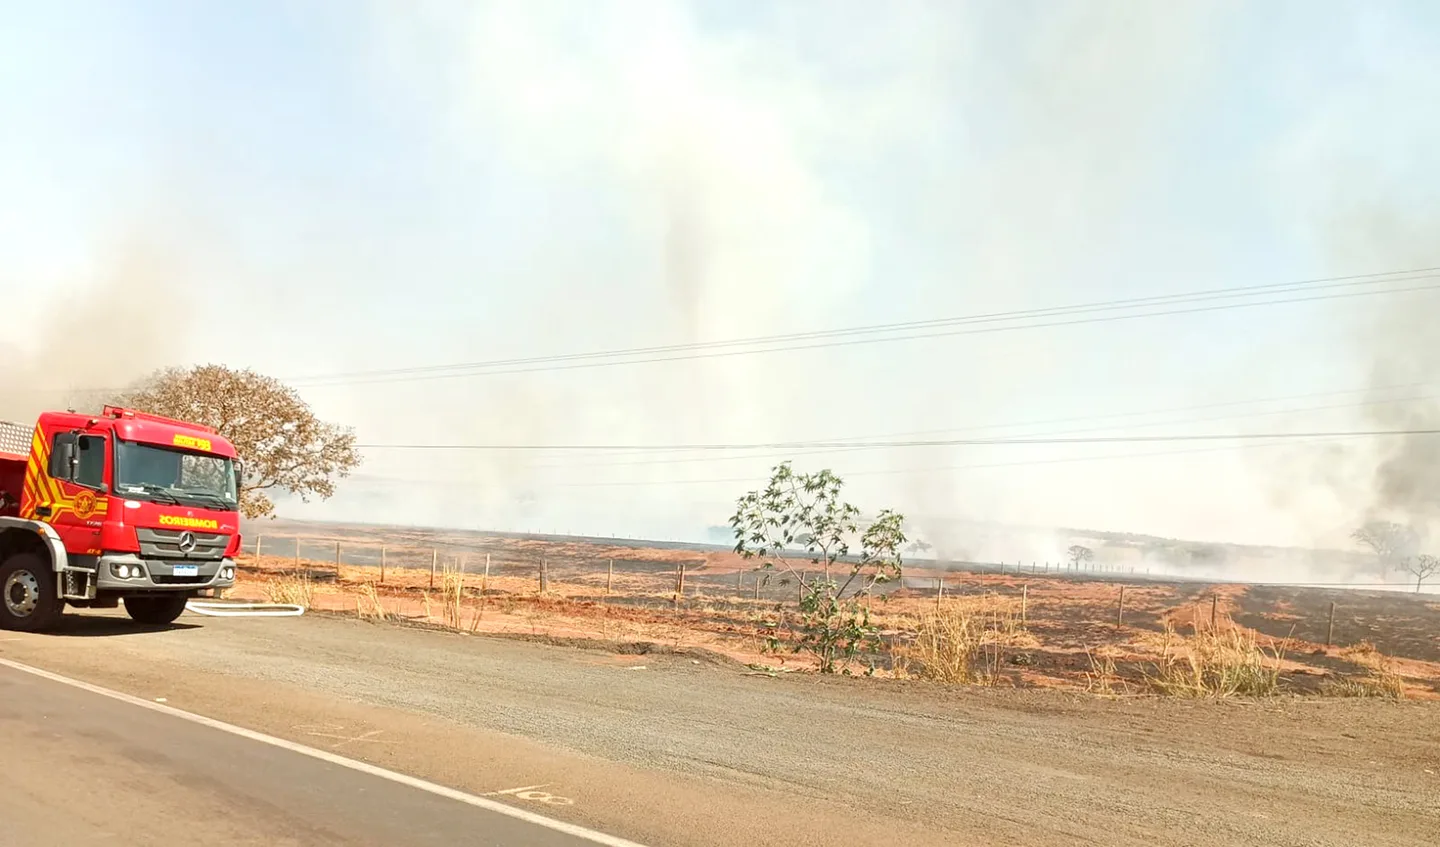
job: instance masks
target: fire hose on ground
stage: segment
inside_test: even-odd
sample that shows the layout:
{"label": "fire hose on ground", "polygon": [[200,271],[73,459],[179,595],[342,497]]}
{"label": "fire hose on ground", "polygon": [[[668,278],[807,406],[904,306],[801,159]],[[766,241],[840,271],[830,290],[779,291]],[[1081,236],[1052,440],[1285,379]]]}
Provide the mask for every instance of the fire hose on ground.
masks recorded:
{"label": "fire hose on ground", "polygon": [[187,611],[206,616],[223,617],[291,617],[304,615],[305,607],[297,604],[209,602],[192,600],[186,604]]}

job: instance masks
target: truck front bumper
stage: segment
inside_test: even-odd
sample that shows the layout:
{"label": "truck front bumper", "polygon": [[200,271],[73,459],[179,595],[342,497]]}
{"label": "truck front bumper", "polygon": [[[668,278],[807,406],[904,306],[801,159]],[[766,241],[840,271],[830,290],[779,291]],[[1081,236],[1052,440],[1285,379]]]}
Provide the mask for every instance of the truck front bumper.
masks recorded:
{"label": "truck front bumper", "polygon": [[203,561],[172,561],[144,558],[131,554],[106,554],[97,560],[96,587],[102,591],[191,591],[205,589],[223,589],[233,586],[235,577],[235,564],[231,558]]}

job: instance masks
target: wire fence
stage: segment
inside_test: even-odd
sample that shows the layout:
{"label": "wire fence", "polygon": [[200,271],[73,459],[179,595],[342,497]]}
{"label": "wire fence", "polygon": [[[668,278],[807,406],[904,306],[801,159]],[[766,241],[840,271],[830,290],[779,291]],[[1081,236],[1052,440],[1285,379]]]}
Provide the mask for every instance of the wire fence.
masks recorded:
{"label": "wire fence", "polygon": [[[581,613],[588,604],[628,610],[649,621],[656,612],[684,612],[685,624],[733,634],[753,629],[761,617],[784,617],[798,607],[806,585],[821,575],[808,559],[794,562],[794,574],[745,566],[736,569],[733,557],[711,562],[715,551],[630,549],[496,538],[467,543],[387,543],[383,540],[266,534],[245,545],[242,576],[278,583],[299,575],[318,586],[333,584],[336,593],[327,601],[347,603],[357,612],[367,602],[392,614],[422,613],[429,618],[432,598],[455,602],[453,627],[461,628],[461,604],[480,604],[469,612],[472,628],[482,608],[539,611],[535,604],[561,616]],[[1428,597],[1352,589],[1376,587],[1376,583],[1246,583],[1179,579],[1113,567],[1011,562],[949,564],[941,571],[921,562],[908,564],[904,581],[876,586],[886,626],[911,626],[921,613],[993,601],[1011,604],[1021,623],[1048,644],[1132,643],[1138,631],[1164,632],[1170,625],[1214,629],[1218,621],[1232,622],[1289,644],[1292,640],[1337,647],[1369,643],[1394,656],[1440,662],[1440,604]],[[1307,661],[1323,665],[1333,659],[1321,656]]]}
{"label": "wire fence", "polygon": [[[721,576],[703,572],[704,552],[669,549],[670,558],[612,556],[604,558],[558,553],[554,549],[536,550],[498,540],[488,543],[419,545],[411,543],[392,544],[312,535],[262,534],[246,545],[250,555],[381,571],[443,571],[446,567],[474,574],[488,559],[491,574],[498,577],[533,575],[537,581],[543,567],[551,577],[567,573],[592,574],[600,567],[609,572],[650,576],[678,575],[688,568],[689,587],[696,592],[739,592],[747,582],[782,583],[782,576],[754,569],[748,574]],[[1185,583],[1196,585],[1242,585],[1256,587],[1329,588],[1437,593],[1437,587],[1412,580],[1336,581],[1262,581],[1154,570],[1151,566],[1055,561],[939,562],[912,558],[906,568],[925,575],[904,577],[898,585],[881,586],[882,594],[899,588],[944,591],[946,585],[971,574],[1034,576],[1091,581]],[[815,571],[808,558],[794,557],[794,569],[802,574]],[[777,585],[761,585],[761,593],[791,584],[793,580]],[[375,574],[383,585],[384,573]]]}

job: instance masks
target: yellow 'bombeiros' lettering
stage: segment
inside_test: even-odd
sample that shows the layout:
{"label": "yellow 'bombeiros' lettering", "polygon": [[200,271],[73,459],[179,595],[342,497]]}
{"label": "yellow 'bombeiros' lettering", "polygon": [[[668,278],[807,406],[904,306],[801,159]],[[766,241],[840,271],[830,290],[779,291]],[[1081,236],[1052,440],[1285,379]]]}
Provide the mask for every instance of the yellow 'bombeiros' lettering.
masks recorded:
{"label": "yellow 'bombeiros' lettering", "polygon": [[218,529],[218,521],[214,519],[209,519],[168,515],[162,515],[157,519],[162,526],[175,526],[198,529],[208,529],[213,530]]}
{"label": "yellow 'bombeiros' lettering", "polygon": [[212,442],[210,439],[180,434],[174,434],[172,443],[176,446],[191,448],[209,452],[212,448]]}

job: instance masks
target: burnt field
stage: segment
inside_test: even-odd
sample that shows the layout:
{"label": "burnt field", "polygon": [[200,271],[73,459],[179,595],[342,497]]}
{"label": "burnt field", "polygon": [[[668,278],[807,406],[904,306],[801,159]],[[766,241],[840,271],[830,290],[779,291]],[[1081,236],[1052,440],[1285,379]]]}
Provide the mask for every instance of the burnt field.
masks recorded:
{"label": "burnt field", "polygon": [[1324,645],[1330,625],[1331,607],[1334,603],[1333,644],[1352,645],[1367,642],[1386,655],[1426,662],[1440,662],[1440,596],[1408,593],[1265,586],[1248,587],[1240,599],[1236,622],[1276,638],[1293,637],[1301,641]]}
{"label": "burnt field", "polygon": [[[924,562],[907,565],[905,582],[874,601],[873,617],[886,633],[886,650],[864,657],[872,672],[931,675],[938,661],[956,667],[947,680],[1016,687],[1055,687],[1113,694],[1152,693],[1167,686],[1202,696],[1209,675],[1241,671],[1266,678],[1267,693],[1312,694],[1343,691],[1345,696],[1440,697],[1440,598],[1425,594],[1125,579],[1124,575],[985,568],[965,572]],[[757,667],[808,668],[806,655],[768,650],[765,645],[793,638],[799,587],[796,580],[755,570],[755,563],[724,549],[701,545],[660,547],[627,540],[552,538],[399,528],[279,524],[252,538],[263,554],[246,556],[240,595],[273,600],[300,590],[310,608],[437,625],[469,632],[699,647]],[[937,625],[946,631],[939,649],[966,638],[965,655],[916,657],[914,649]]]}

